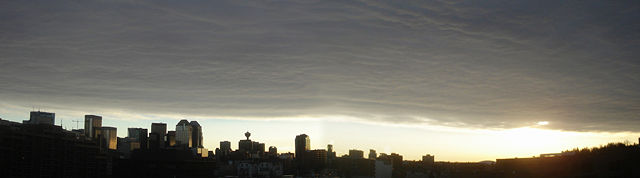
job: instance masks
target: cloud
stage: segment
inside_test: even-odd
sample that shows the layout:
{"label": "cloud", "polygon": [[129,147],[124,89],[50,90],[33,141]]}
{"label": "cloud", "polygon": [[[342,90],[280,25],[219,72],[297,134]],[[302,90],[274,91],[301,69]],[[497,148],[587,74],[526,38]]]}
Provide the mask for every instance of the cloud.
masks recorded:
{"label": "cloud", "polygon": [[640,15],[637,2],[597,2],[589,1],[567,2],[544,1],[526,2],[499,1],[480,3],[473,1],[389,2],[355,1],[311,1],[305,2],[271,1],[238,2],[234,1],[197,2],[157,1],[87,1],[32,2],[5,1],[0,10],[0,92],[0,101],[5,104],[22,106],[45,105],[91,111],[99,109],[158,114],[240,118],[260,118],[339,115],[382,123],[407,124],[422,124],[480,128],[510,128],[528,126],[544,121],[549,123],[545,128],[578,131],[638,131],[640,109],[638,43],[640,27],[635,21]]}

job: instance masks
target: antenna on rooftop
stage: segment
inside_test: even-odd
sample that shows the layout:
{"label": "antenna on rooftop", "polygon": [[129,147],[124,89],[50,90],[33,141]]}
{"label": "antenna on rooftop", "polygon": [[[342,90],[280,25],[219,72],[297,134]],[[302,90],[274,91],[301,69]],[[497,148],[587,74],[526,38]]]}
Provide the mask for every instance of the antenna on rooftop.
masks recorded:
{"label": "antenna on rooftop", "polygon": [[81,122],[77,120],[73,120],[71,121],[76,123],[76,129],[79,129],[78,123]]}

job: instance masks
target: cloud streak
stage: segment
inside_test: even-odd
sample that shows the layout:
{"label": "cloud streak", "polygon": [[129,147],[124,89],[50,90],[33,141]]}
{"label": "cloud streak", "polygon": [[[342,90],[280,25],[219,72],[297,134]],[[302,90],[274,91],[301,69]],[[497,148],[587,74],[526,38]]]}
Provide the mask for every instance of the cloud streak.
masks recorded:
{"label": "cloud streak", "polygon": [[578,1],[561,2],[547,1],[526,2],[496,1],[484,3],[468,1],[395,2],[351,1],[311,1],[307,2],[265,1],[244,2],[230,1],[203,2],[145,1],[33,2],[5,1],[0,11],[0,100],[5,104],[26,106],[33,105],[51,105],[82,110],[102,108],[142,113],[173,114],[177,113],[197,116],[258,118],[265,117],[325,116],[340,115],[381,123],[424,124],[480,128],[510,128],[534,125],[541,121],[548,121],[547,128],[577,131],[640,131],[640,92],[638,50],[640,26],[635,21],[640,15],[638,3]]}

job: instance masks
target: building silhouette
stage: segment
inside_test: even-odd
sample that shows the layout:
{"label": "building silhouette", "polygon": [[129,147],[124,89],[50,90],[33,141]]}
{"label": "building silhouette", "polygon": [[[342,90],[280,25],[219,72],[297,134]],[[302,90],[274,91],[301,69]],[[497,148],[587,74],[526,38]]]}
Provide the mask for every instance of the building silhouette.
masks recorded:
{"label": "building silhouette", "polygon": [[117,128],[113,127],[100,127],[99,130],[100,135],[99,135],[101,147],[106,149],[115,150],[117,149],[117,142],[118,144],[117,135]]}
{"label": "building silhouette", "polygon": [[331,160],[336,158],[336,153],[333,149],[333,145],[332,144],[328,144],[327,147],[327,156],[328,160]]}
{"label": "building silhouette", "polygon": [[253,149],[253,143],[250,139],[251,133],[247,131],[245,134],[246,139],[244,140],[240,140],[238,146],[238,151],[246,155],[250,154]]}
{"label": "building silhouette", "polygon": [[427,154],[427,155],[422,156],[422,163],[426,165],[433,165],[434,163],[434,155]]}
{"label": "building silhouette", "polygon": [[174,147],[176,144],[176,131],[168,131],[166,137],[166,147]]}
{"label": "building silhouette", "polygon": [[[153,142],[155,146],[157,143],[157,147],[162,148],[163,148],[166,146],[165,141],[166,143],[167,127],[166,123],[152,123],[151,127],[150,140],[158,140]],[[151,134],[155,134],[154,135],[152,138]]]}
{"label": "building silhouette", "polygon": [[369,152],[368,159],[374,160],[378,157],[377,156],[376,150],[372,149],[370,149]]}
{"label": "building silhouette", "polygon": [[191,148],[193,143],[192,140],[193,133],[193,129],[190,123],[185,119],[181,120],[180,120],[176,126],[176,139],[176,144],[184,147]]}
{"label": "building silhouette", "polygon": [[134,143],[132,143],[132,147],[136,148],[135,143],[137,143],[139,149],[143,149],[144,150],[148,149],[148,130],[144,128],[128,128],[128,136],[129,138],[133,138]]}
{"label": "building silhouette", "polygon": [[164,142],[160,140],[161,138],[159,134],[151,132],[150,134],[149,132],[148,143],[149,149],[156,150],[160,149],[164,147]]}
{"label": "building silhouette", "polygon": [[299,160],[302,160],[304,156],[310,149],[310,140],[309,136],[305,134],[300,134],[302,135],[297,135],[295,139],[295,155],[297,159],[300,158]]}
{"label": "building silhouette", "polygon": [[274,146],[270,146],[268,150],[269,156],[276,157],[278,154],[277,149],[278,148]]}
{"label": "building silhouette", "polygon": [[231,142],[227,141],[221,141],[220,144],[220,149],[222,152],[227,154],[231,152],[232,151],[231,146]]}
{"label": "building silhouette", "polygon": [[89,138],[93,139],[97,139],[98,133],[99,132],[98,128],[102,127],[102,118],[101,116],[93,115],[85,115],[84,126],[84,135]]}
{"label": "building silhouette", "polygon": [[54,125],[55,121],[55,113],[44,112],[38,111],[32,111],[31,113],[30,111],[30,116],[29,120],[26,120],[22,122],[25,124],[41,124]]}
{"label": "building silhouette", "polygon": [[300,174],[304,174],[311,169],[311,162],[309,153],[310,149],[310,139],[308,135],[304,134],[300,134],[295,137],[295,159],[298,169],[298,173]]}
{"label": "building silhouette", "polygon": [[203,139],[202,128],[198,122],[196,121],[191,121],[190,123],[192,130],[192,135],[191,137],[192,141],[191,148],[203,148],[203,142],[202,144]]}
{"label": "building silhouette", "polygon": [[317,170],[320,170],[325,168],[327,163],[327,150],[321,149],[314,149],[316,150],[311,150],[307,153],[309,156],[310,167]]}
{"label": "building silhouette", "polygon": [[353,159],[363,159],[364,157],[364,152],[361,150],[360,150],[353,149],[349,150],[349,157]]}
{"label": "building silhouette", "polygon": [[23,124],[15,122],[0,120],[0,139],[2,142],[0,145],[0,177],[7,177],[11,178],[16,177],[106,177],[110,175],[109,168],[109,161],[101,151],[99,147],[95,142],[84,139],[80,139],[77,133],[65,130],[59,126],[47,124]]}

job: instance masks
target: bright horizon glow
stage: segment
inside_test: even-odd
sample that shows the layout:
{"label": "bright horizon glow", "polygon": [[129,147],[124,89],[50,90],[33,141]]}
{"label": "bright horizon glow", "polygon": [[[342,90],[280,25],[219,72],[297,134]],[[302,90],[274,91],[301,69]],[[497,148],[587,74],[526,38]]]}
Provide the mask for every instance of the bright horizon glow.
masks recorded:
{"label": "bright horizon glow", "polygon": [[[436,161],[452,161],[471,162],[503,158],[524,157],[530,157],[545,153],[555,153],[576,148],[593,147],[603,145],[612,142],[619,142],[635,140],[640,133],[624,132],[582,132],[551,130],[544,129],[545,121],[538,122],[531,126],[507,129],[481,129],[423,125],[394,124],[373,122],[346,117],[334,116],[327,117],[313,116],[294,118],[270,118],[261,120],[249,118],[209,118],[194,116],[138,115],[125,112],[110,112],[86,113],[61,109],[47,111],[56,113],[56,126],[62,124],[68,131],[77,126],[70,120],[81,120],[85,114],[97,114],[103,116],[103,125],[117,127],[119,137],[126,137],[126,128],[136,127],[149,128],[152,122],[163,122],[168,124],[168,130],[175,130],[175,124],[182,118],[198,121],[203,126],[204,146],[210,150],[214,150],[219,147],[219,141],[231,141],[233,150],[237,149],[238,140],[244,139],[244,132],[248,131],[252,133],[251,139],[263,143],[267,146],[276,146],[279,153],[288,152],[294,152],[294,139],[296,135],[304,133],[311,137],[311,149],[326,149],[326,144],[333,144],[338,155],[348,154],[348,149],[359,149],[368,153],[368,149],[375,149],[378,153],[399,153],[407,160],[420,160],[422,155],[430,154],[435,155]],[[0,111],[1,118],[18,122],[28,119],[29,108],[3,105]]]}
{"label": "bright horizon glow", "polygon": [[550,123],[547,121],[541,121],[537,123],[537,125],[544,126],[544,125],[548,125]]}

